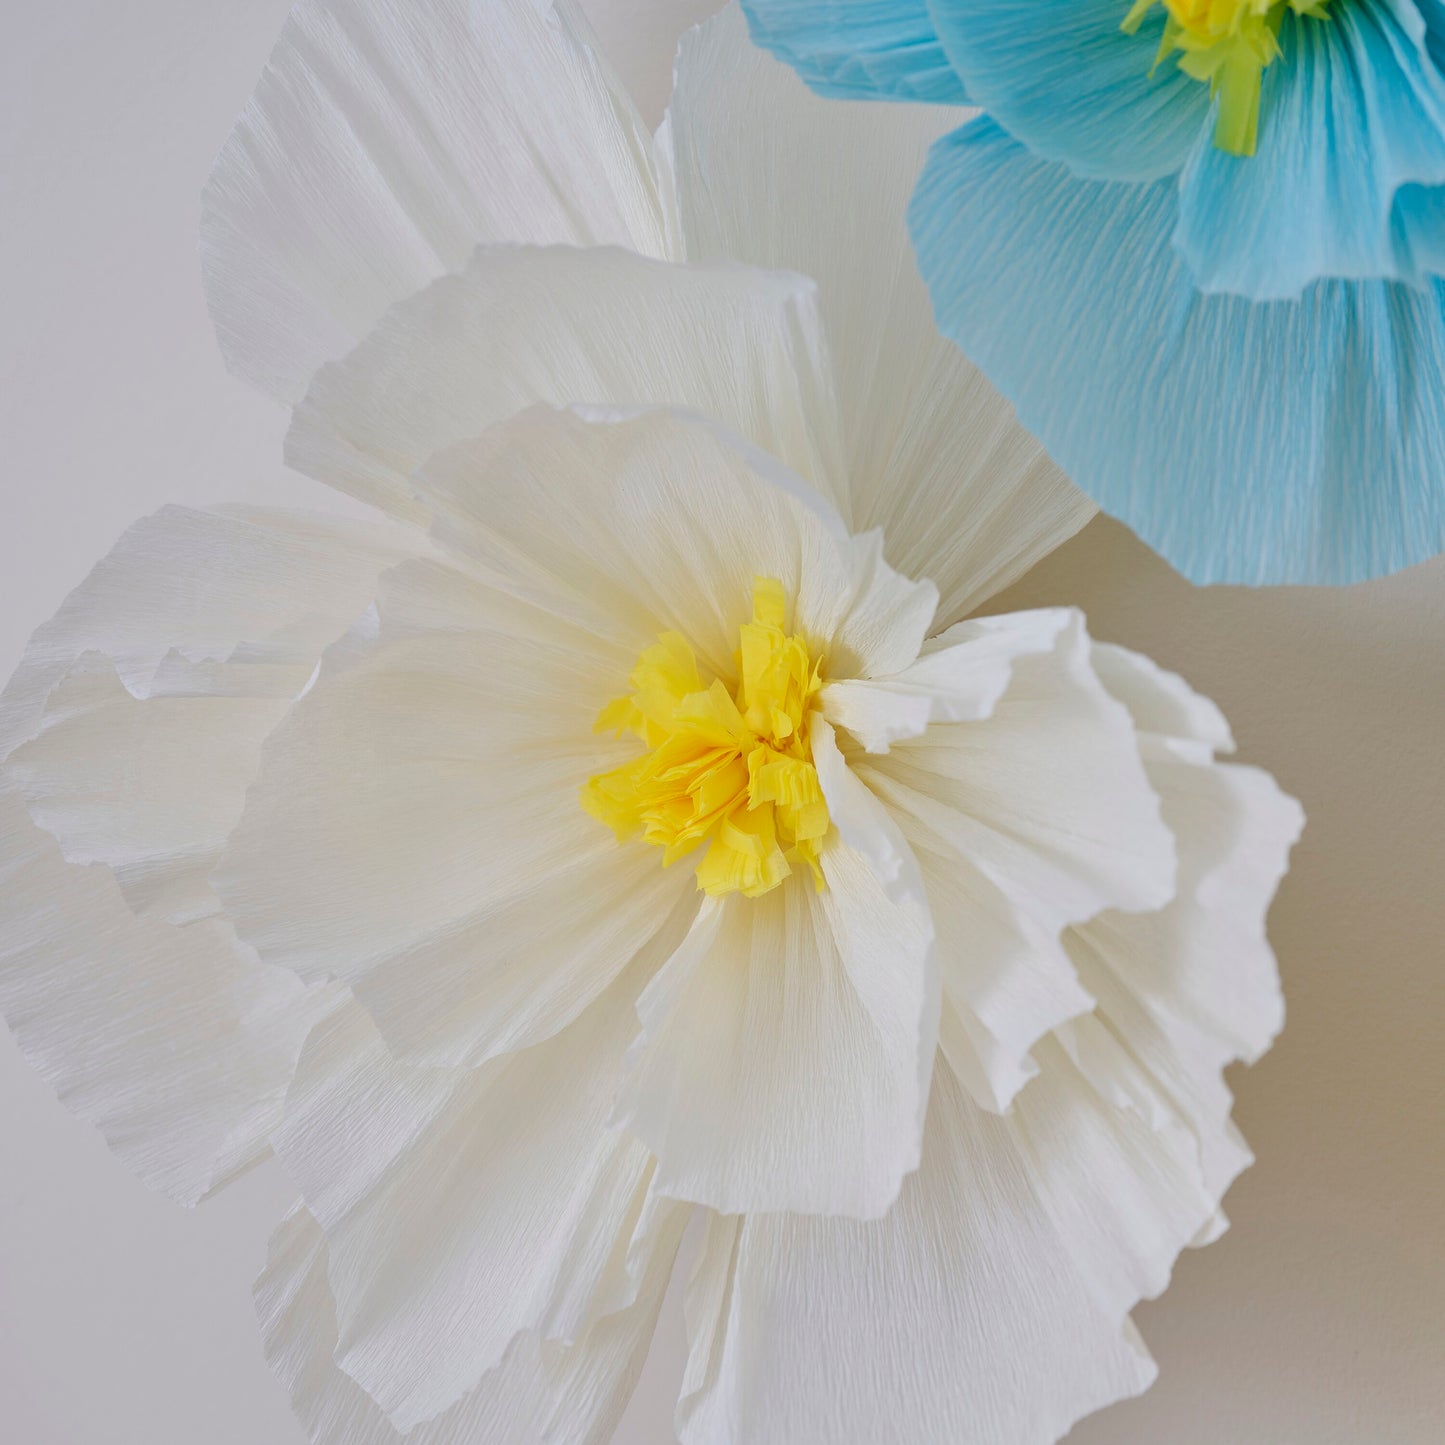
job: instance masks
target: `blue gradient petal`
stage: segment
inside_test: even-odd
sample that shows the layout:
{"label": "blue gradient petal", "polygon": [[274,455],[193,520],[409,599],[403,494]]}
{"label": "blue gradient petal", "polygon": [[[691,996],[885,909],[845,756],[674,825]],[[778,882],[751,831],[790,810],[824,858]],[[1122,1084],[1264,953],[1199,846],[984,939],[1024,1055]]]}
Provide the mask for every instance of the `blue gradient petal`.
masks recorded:
{"label": "blue gradient petal", "polygon": [[1392,571],[1445,549],[1445,282],[1419,289],[1385,281],[1317,281],[1295,301],[1260,302],[1198,292],[1170,240],[1177,213],[1174,183],[1127,185],[1085,181],[1032,154],[986,118],[952,133],[933,148],[909,214],[913,235],[941,328],[986,372],[1075,482],[1196,582],[1346,583]]}
{"label": "blue gradient petal", "polygon": [[1245,159],[1215,149],[1206,130],[1180,181],[1180,218],[1174,241],[1200,288],[1269,299],[1298,297],[1308,284],[1324,277],[1401,279],[1419,285],[1440,270],[1439,188],[1445,183],[1445,80],[1427,51],[1425,20],[1410,0],[1352,0],[1331,6],[1328,21],[1290,15],[1280,31],[1284,57],[1264,73],[1258,153]]}
{"label": "blue gradient petal", "polygon": [[[1033,151],[1086,177],[1119,180],[1151,180],[1180,171],[1207,122],[1210,110],[1208,87],[1182,74],[1171,57],[1154,67],[1167,14],[1162,6],[1152,9],[1137,32],[1127,35],[1120,28],[1130,6],[1122,0],[928,0],[934,28],[972,100]],[[779,10],[800,8],[777,0]]]}
{"label": "blue gradient petal", "polygon": [[753,41],[789,65],[819,94],[846,99],[889,99],[957,105],[966,103],[963,86],[938,42],[925,0],[742,0]]}
{"label": "blue gradient petal", "polygon": [[1407,257],[1415,273],[1445,277],[1445,186],[1427,186],[1411,185],[1403,188],[1397,195],[1392,219],[1393,235],[1392,243],[1400,254]]}

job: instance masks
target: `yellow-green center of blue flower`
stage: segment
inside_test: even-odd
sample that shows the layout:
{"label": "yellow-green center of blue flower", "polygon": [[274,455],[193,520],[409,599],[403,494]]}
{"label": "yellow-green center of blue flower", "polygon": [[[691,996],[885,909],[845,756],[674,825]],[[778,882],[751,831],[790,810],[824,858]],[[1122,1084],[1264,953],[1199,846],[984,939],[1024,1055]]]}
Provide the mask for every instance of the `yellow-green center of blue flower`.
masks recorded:
{"label": "yellow-green center of blue flower", "polygon": [[1327,19],[1327,0],[1136,0],[1121,27],[1133,34],[1156,4],[1164,4],[1168,17],[1156,65],[1177,52],[1179,68],[1197,81],[1208,82],[1219,103],[1214,140],[1216,147],[1238,156],[1253,155],[1256,151],[1263,72],[1282,55],[1278,36],[1286,10],[1318,20]]}

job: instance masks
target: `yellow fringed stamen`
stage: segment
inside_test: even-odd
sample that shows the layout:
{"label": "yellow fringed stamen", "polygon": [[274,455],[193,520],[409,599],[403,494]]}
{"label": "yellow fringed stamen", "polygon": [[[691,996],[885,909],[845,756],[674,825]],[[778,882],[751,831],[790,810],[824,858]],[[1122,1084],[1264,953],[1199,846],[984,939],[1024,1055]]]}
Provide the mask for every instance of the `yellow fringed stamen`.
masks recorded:
{"label": "yellow fringed stamen", "polygon": [[1327,0],[1135,0],[1121,28],[1132,34],[1156,4],[1164,4],[1169,14],[1156,64],[1177,52],[1179,68],[1197,81],[1207,81],[1219,103],[1214,140],[1216,147],[1238,156],[1254,155],[1257,145],[1260,99],[1263,73],[1281,54],[1278,35],[1286,10],[1316,19],[1327,19]]}
{"label": "yellow fringed stamen", "polygon": [[807,864],[820,891],[824,884],[818,856],[829,827],[828,811],[811,757],[806,715],[821,684],[822,657],[814,660],[803,637],[786,633],[786,597],[777,579],[754,578],[753,619],[741,627],[736,693],[717,680],[704,686],[692,648],[678,633],[668,633],[643,652],[631,676],[632,692],[606,705],[596,722],[598,732],[635,733],[649,750],[640,757],[591,779],[582,791],[582,806],[625,840],[636,836],[663,849],[664,866],[706,844],[707,849],[696,869],[699,888],[714,896],[737,892],[754,898],[780,885],[798,861]]}

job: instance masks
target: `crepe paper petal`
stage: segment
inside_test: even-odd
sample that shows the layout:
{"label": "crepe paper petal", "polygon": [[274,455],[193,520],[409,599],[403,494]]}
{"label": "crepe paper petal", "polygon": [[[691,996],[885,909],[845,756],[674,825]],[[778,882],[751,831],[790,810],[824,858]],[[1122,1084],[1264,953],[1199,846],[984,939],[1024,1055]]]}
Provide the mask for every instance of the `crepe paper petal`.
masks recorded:
{"label": "crepe paper petal", "polygon": [[923,0],[806,0],[802,3],[776,3],[772,0],[752,0],[744,6],[754,42],[794,68],[820,95],[858,99],[885,98],[956,105],[966,103],[963,88],[938,39],[929,5]]}
{"label": "crepe paper petal", "polygon": [[[1065,1085],[1037,1080],[1021,1099],[1017,1120],[985,1114],[944,1069],[935,1080],[922,1166],[884,1220],[860,1222],[780,1215],[714,1221],[688,1299],[693,1348],[679,1416],[682,1445],[722,1445],[741,1436],[762,1445],[780,1445],[812,1434],[847,1445],[893,1438],[932,1442],[965,1439],[987,1445],[1056,1440],[1083,1414],[1147,1388],[1156,1370],[1125,1315],[1125,1300],[1139,1283],[1157,1280],[1209,1212],[1209,1201],[1188,1186],[1184,1150],[1142,1189],[1124,1161],[1143,1127],[1111,1124],[1105,1112]],[[1103,1241],[1088,1238],[1088,1203],[1119,1187],[1108,1211],[1125,1213],[1139,1234],[1104,1246],[1121,1281],[1107,1288],[1078,1263],[1081,1253],[1094,1260]],[[1073,1137],[1080,1152],[1043,1159],[1029,1142],[1030,1126]]]}
{"label": "crepe paper petal", "polygon": [[120,1160],[147,1184],[186,1205],[194,1205],[267,1157],[303,1040],[331,1004],[327,991],[309,991],[288,971],[261,966],[224,920],[213,919],[183,927],[133,914],[107,868],[66,863],[53,840],[31,822],[20,797],[0,790],[0,1007],[25,1057],[73,1112],[97,1127]]}
{"label": "crepe paper petal", "polygon": [[339,1330],[328,1274],[329,1256],[324,1235],[304,1207],[298,1207],[273,1235],[267,1266],[255,1289],[268,1362],[289,1392],[298,1417],[314,1445],[466,1445],[482,1439],[490,1445],[607,1445],[631,1395],[653,1334],[687,1209],[673,1205],[666,1224],[648,1244],[645,1280],[635,1303],[598,1320],[575,1345],[563,1346],[526,1333],[515,1337],[503,1358],[470,1393],[443,1414],[402,1436],[365,1391],[334,1362]]}
{"label": "crepe paper petal", "polygon": [[296,469],[413,521],[426,517],[425,497],[417,499],[412,476],[430,456],[534,405],[629,408],[663,404],[693,410],[726,424],[783,460],[825,491],[840,477],[839,427],[813,282],[787,273],[753,274],[733,263],[681,267],[608,247],[480,247],[463,268],[395,306],[353,352],[320,372],[294,416],[286,456]]}
{"label": "crepe paper petal", "polygon": [[1445,281],[1423,291],[1388,282],[1317,282],[1296,302],[1255,303],[1239,297],[1199,295],[1169,239],[1174,221],[1172,185],[1126,186],[1082,181],[1031,154],[983,119],[941,141],[932,154],[910,212],[914,236],[943,330],[982,366],[1076,482],[1195,582],[1349,582],[1399,569],[1445,549],[1445,406]]}
{"label": "crepe paper petal", "polygon": [[1128,10],[1116,0],[1056,0],[1043,10],[1025,0],[928,0],[939,37],[972,101],[1035,154],[1068,166],[1075,174],[1096,179],[1150,181],[1180,170],[1209,115],[1209,89],[1180,71],[1172,60],[1156,65],[1166,12],[1158,6],[1130,33],[1122,27]]}
{"label": "crepe paper petal", "polygon": [[477,1069],[417,1068],[394,1061],[364,1011],[353,1004],[337,1010],[308,1040],[277,1136],[277,1152],[326,1238],[338,1333],[334,1359],[403,1434],[453,1407],[501,1363],[515,1335],[524,1332],[566,1343],[582,1338],[597,1319],[635,1302],[645,1280],[627,1261],[629,1240],[671,1226],[671,1212],[645,1208],[654,1164],[642,1144],[604,1125],[633,1024],[639,965],[556,1039]]}
{"label": "crepe paper petal", "polygon": [[932,961],[932,927],[921,886],[910,895],[891,897],[875,865],[855,848],[836,840],[822,852],[823,891],[799,873],[761,899],[707,900],[689,935],[650,983],[638,1003],[642,1027],[615,1121],[646,1142],[658,1157],[658,1187],[672,1196],[702,1202],[727,1213],[748,1210],[879,1216],[893,1204],[904,1176],[917,1167],[938,1012],[937,973]]}
{"label": "crepe paper petal", "polygon": [[[812,277],[833,362],[843,437],[842,480],[826,486],[855,532],[881,527],[890,562],[910,575],[930,577],[940,588],[940,626],[960,620],[1086,523],[1093,506],[1055,467],[985,379],[933,326],[931,308],[906,239],[905,205],[929,146],[961,120],[960,112],[934,107],[829,103],[816,98],[789,71],[746,43],[740,14],[731,7],[683,38],[667,128],[675,158],[678,198],[687,251],[696,260],[732,260]],[[846,216],[847,244],[839,245],[839,215]]]}
{"label": "crepe paper petal", "polygon": [[647,164],[652,139],[571,0],[492,0],[474,10],[467,0],[414,0],[403,11],[384,0],[302,0],[293,9],[259,84],[212,171],[203,200],[202,257],[207,298],[227,362],[240,376],[289,404],[299,400],[318,367],[348,352],[391,305],[462,264],[478,244],[489,241],[627,245],[654,256],[672,253],[674,233],[665,174]]}
{"label": "crepe paper petal", "polygon": [[1445,226],[1413,223],[1439,204],[1445,182],[1445,72],[1428,53],[1425,26],[1409,4],[1343,4],[1332,9],[1329,23],[1287,17],[1281,36],[1285,57],[1265,73],[1257,154],[1244,159],[1228,155],[1203,138],[1180,178],[1179,219],[1173,241],[1201,292],[1246,295],[1258,300],[1295,298],[1320,278],[1400,280],[1425,289],[1445,268],[1431,248],[1444,244]]}

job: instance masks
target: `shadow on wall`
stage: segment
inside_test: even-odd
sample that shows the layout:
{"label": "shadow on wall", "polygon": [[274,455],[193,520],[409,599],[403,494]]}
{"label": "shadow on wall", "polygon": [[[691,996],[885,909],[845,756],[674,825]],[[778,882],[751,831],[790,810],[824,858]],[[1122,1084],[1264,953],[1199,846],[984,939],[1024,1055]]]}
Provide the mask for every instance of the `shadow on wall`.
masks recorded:
{"label": "shadow on wall", "polygon": [[1102,517],[989,606],[990,612],[1068,603],[1086,610],[1094,637],[1136,647],[1216,700],[1232,723],[1242,760],[1267,768],[1304,804],[1309,821],[1269,920],[1288,1000],[1288,1023],[1276,1049],[1253,1069],[1235,1069],[1236,1118],[1259,1158],[1225,1201],[1234,1228],[1218,1245],[1182,1258],[1169,1294],[1135,1313],[1162,1372],[1152,1392],[1080,1424],[1069,1445],[1438,1445],[1445,1430],[1445,750],[1445,559],[1350,589],[1192,588],[1119,524]]}

